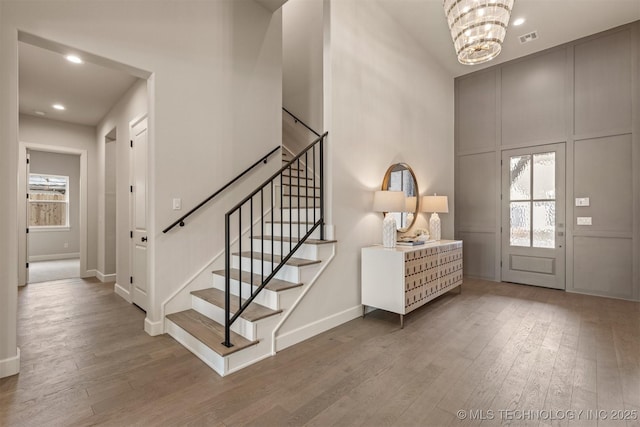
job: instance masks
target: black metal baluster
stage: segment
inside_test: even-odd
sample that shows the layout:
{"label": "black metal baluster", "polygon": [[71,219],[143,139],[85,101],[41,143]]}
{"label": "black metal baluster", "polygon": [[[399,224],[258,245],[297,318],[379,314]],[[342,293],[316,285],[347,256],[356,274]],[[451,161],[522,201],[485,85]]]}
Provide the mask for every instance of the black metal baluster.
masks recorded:
{"label": "black metal baluster", "polygon": [[[250,200],[250,248],[252,263],[251,261],[250,274],[250,278],[249,283],[252,283],[253,274],[254,270],[253,255],[253,196]],[[250,296],[254,295],[253,294],[253,289],[251,285],[250,287]]]}
{"label": "black metal baluster", "polygon": [[230,341],[230,276],[231,272],[230,263],[231,256],[230,255],[230,213],[225,214],[225,341],[222,343],[227,347],[231,347],[232,345]]}
{"label": "black metal baluster", "polygon": [[[304,181],[305,187],[305,193],[307,197],[307,201],[308,201],[309,193],[309,187],[308,172],[309,168],[308,157],[308,151],[305,151],[305,177]],[[305,221],[305,225],[304,229],[306,234],[308,230],[308,224],[309,220]],[[315,210],[315,188],[313,191],[313,196],[314,208]],[[307,207],[307,216],[308,214],[308,205]]]}
{"label": "black metal baluster", "polygon": [[315,198],[316,190],[316,160],[316,146],[314,145],[312,149],[313,159],[313,178],[314,198],[313,223],[315,227],[316,219],[316,202]]}
{"label": "black metal baluster", "polygon": [[[291,162],[289,169],[290,169],[289,182],[289,214],[290,218],[289,225],[289,252],[291,248],[290,244],[292,233],[292,214],[293,210],[292,201],[292,190],[291,186],[292,186],[293,163],[294,162]],[[284,256],[284,248],[281,252],[281,257]],[[299,220],[299,215],[298,217],[298,222]]]}
{"label": "black metal baluster", "polygon": [[241,285],[243,273],[242,262],[242,230],[241,226],[242,222],[242,204],[238,210],[238,230],[239,234],[238,238],[239,246],[239,275],[240,279],[238,300],[239,298],[239,305],[241,305],[242,291],[242,287]]}
{"label": "black metal baluster", "polygon": [[323,141],[326,134],[325,132],[320,139],[320,148],[319,146],[320,154],[319,152],[320,158],[320,239],[324,241],[324,166],[323,162],[324,151],[323,147],[324,147]]}
{"label": "black metal baluster", "polygon": [[[262,260],[261,279],[264,275],[264,223],[265,219],[264,214],[264,201],[263,203],[264,195],[263,193],[264,187],[260,191],[260,196],[261,202],[260,200],[261,220],[261,246]],[[251,288],[253,291],[253,275],[251,278]]]}
{"label": "black metal baluster", "polygon": [[[300,164],[300,158],[299,156],[297,161],[298,167],[297,185],[298,203],[298,217],[300,217],[301,207],[301,199],[300,194],[301,190],[300,183],[300,177],[301,173]],[[299,219],[298,224],[298,230],[297,239],[300,239],[300,226],[301,222]],[[293,240],[291,240],[291,245],[293,242]],[[306,207],[306,202],[305,204],[305,209]]]}
{"label": "black metal baluster", "polygon": [[[276,208],[274,198],[275,198],[274,193],[274,181],[272,180],[270,185],[271,185],[270,191],[271,195],[271,203],[272,215],[271,213],[272,221],[272,236],[275,225],[275,221],[274,214]],[[273,271],[273,265],[274,243],[274,238],[272,238],[271,243],[271,271]],[[282,209],[280,208],[281,212],[281,216],[280,220],[282,224]],[[264,276],[263,274],[261,282],[262,284],[264,281]]]}

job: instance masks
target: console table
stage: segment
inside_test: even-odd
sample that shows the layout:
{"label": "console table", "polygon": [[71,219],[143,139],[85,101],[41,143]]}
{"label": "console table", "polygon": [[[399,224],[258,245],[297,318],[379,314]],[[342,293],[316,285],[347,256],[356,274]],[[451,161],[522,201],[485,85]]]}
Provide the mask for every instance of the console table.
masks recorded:
{"label": "console table", "polygon": [[364,317],[367,306],[400,314],[401,327],[404,327],[404,315],[412,311],[439,296],[457,287],[461,290],[463,279],[463,266],[462,241],[442,240],[412,247],[400,246],[393,248],[385,248],[379,245],[362,248],[362,276],[361,291]]}

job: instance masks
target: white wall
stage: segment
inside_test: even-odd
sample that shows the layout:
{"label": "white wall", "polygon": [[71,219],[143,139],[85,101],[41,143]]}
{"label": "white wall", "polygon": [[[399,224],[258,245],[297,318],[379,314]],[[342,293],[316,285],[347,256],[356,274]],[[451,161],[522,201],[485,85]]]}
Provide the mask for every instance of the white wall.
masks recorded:
{"label": "white wall", "polygon": [[[97,240],[97,177],[96,173],[97,157],[95,142],[95,127],[68,123],[23,114],[19,114],[19,141],[25,143],[43,145],[65,149],[87,151],[87,186],[88,190],[87,213],[87,241],[86,266],[85,270],[95,270],[97,263],[97,248],[95,244]],[[19,233],[19,260],[18,265],[22,266],[25,261],[25,249],[26,237],[25,233]],[[20,230],[27,228],[25,215],[20,215],[18,221]],[[25,283],[24,268],[18,270],[20,285]],[[21,165],[18,174],[22,175],[25,166]],[[20,194],[24,194],[23,189]]]}
{"label": "white wall", "polygon": [[283,88],[283,106],[317,132],[322,132],[323,126],[323,0],[290,0],[282,6],[283,32],[283,70],[282,74]]}
{"label": "white wall", "polygon": [[62,259],[77,256],[80,251],[80,234],[79,223],[80,211],[79,207],[80,197],[80,156],[76,155],[30,150],[30,173],[69,176],[69,227],[62,230],[39,230],[31,226],[29,235],[28,258],[30,262],[38,260],[51,259]]}
{"label": "white wall", "polygon": [[[18,121],[17,42],[18,30],[29,33],[152,73],[149,112],[150,133],[149,188],[150,216],[149,238],[151,297],[147,318],[149,327],[161,326],[159,305],[169,294],[223,245],[222,214],[227,206],[215,205],[192,222],[199,224],[164,235],[160,231],[177,216],[171,209],[171,198],[180,196],[185,207],[193,206],[222,183],[234,176],[281,141],[281,57],[282,47],[281,12],[272,13],[252,0],[123,2],[102,1],[74,2],[54,1],[4,1],[0,3],[0,103],[1,195],[6,200],[16,200]],[[16,212],[9,210],[1,213],[0,244],[1,251],[0,309],[3,332],[0,338],[0,359],[16,355],[16,305],[17,259],[15,254],[17,225]]]}
{"label": "white wall", "polygon": [[[130,241],[129,237],[130,223],[130,194],[129,190],[130,180],[130,143],[129,127],[131,121],[148,113],[147,81],[139,79],[111,109],[97,126],[96,136],[99,169],[97,176],[99,181],[98,186],[98,271],[103,274],[112,274],[117,271],[116,284],[129,291],[130,261]],[[116,225],[115,230],[116,268],[113,272],[109,270],[114,266],[108,266],[107,251],[108,241],[114,237],[106,235],[107,193],[105,166],[106,162],[106,135],[116,128],[116,141],[109,143],[115,145],[115,181]]]}
{"label": "white wall", "polygon": [[[386,170],[392,163],[405,162],[412,167],[417,177],[420,194],[435,193],[449,196],[449,213],[441,215],[444,239],[453,238],[454,196],[454,81],[403,28],[382,9],[379,1],[345,0],[331,3],[330,42],[330,76],[325,76],[325,85],[330,81],[324,128],[329,131],[328,144],[329,223],[335,225],[335,237],[338,241],[337,256],[281,330],[281,336],[320,319],[336,318],[347,319],[360,315],[360,248],[381,242],[382,216],[371,211],[374,190],[379,189]],[[426,217],[421,213],[414,227],[426,228]]]}

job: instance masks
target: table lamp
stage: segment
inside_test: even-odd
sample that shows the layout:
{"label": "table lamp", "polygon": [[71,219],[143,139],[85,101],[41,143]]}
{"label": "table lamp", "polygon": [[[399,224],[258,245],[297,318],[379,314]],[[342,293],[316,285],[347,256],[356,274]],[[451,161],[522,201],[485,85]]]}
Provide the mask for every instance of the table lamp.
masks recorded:
{"label": "table lamp", "polygon": [[438,196],[435,194],[432,196],[423,196],[421,206],[421,212],[432,212],[432,214],[429,223],[429,230],[431,238],[436,241],[441,239],[441,222],[438,213],[448,213],[448,200],[447,196]]}
{"label": "table lamp", "polygon": [[382,232],[382,243],[385,248],[394,248],[396,245],[396,239],[397,231],[396,222],[390,212],[402,212],[405,208],[405,195],[403,191],[387,191],[381,190],[375,192],[374,197],[373,210],[377,212],[381,212],[385,213],[385,217],[383,221]]}

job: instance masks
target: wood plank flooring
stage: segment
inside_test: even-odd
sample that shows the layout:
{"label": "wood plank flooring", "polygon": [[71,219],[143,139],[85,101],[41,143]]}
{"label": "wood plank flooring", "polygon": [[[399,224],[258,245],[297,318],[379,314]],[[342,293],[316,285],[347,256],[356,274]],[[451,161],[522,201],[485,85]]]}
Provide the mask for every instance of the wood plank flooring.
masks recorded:
{"label": "wood plank flooring", "polygon": [[[620,421],[594,419],[597,411],[640,411],[640,304],[526,286],[465,279],[463,294],[449,293],[408,315],[401,330],[396,315],[378,310],[281,352],[273,357],[223,379],[168,336],[150,337],[143,332],[144,313],[113,294],[112,285],[83,280],[72,280],[30,285],[19,291],[19,344],[23,353],[21,374],[0,380],[0,426],[84,426],[88,425],[139,426],[283,426],[287,425],[332,426],[445,426],[449,425],[614,426],[640,426],[638,418]],[[570,410],[584,410],[580,418],[570,422],[565,418]],[[459,410],[465,411],[467,419],[458,419]]]}

